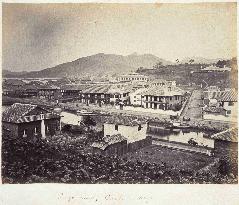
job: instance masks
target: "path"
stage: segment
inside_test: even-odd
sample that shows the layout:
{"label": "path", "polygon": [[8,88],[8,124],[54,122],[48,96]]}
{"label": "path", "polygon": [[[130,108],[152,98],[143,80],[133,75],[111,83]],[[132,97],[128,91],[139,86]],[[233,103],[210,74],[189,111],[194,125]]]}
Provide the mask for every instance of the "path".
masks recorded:
{"label": "path", "polygon": [[203,102],[201,98],[202,94],[202,91],[200,90],[195,90],[193,91],[188,103],[187,104],[183,114],[181,117],[184,117],[196,119],[202,119],[202,107],[201,107]]}

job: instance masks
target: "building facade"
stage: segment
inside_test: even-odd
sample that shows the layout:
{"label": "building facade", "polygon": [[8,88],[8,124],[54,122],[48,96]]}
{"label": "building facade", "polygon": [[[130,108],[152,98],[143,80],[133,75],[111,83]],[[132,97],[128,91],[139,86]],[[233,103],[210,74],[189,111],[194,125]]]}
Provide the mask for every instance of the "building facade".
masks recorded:
{"label": "building facade", "polygon": [[185,100],[184,93],[181,89],[177,87],[160,86],[156,86],[148,89],[140,93],[142,98],[142,107],[146,108],[147,109],[155,109],[168,110],[179,111],[181,108]]}
{"label": "building facade", "polygon": [[26,104],[15,103],[4,111],[2,117],[3,132],[5,136],[14,138],[21,137],[31,138],[35,137],[39,137],[44,138],[50,135],[53,135],[61,131],[61,118],[58,114],[51,112],[36,105]]}
{"label": "building facade", "polygon": [[150,77],[146,76],[136,73],[129,73],[131,74],[126,74],[118,76],[116,79],[118,82],[134,82],[139,81],[139,82],[141,81],[146,82],[150,79],[148,78]]}
{"label": "building facade", "polygon": [[206,90],[204,93],[203,99],[204,107],[204,119],[214,119],[214,118],[219,120],[219,118],[223,120],[227,120],[227,118],[231,120],[235,119],[236,121],[237,115],[237,110],[238,106],[237,99],[237,91],[233,89],[225,90]]}

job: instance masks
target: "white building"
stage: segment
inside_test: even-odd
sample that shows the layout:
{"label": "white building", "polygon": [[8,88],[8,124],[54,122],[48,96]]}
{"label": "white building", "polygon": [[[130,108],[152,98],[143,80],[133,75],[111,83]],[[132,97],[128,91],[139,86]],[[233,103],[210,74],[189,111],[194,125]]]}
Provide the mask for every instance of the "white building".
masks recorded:
{"label": "white building", "polygon": [[166,86],[171,87],[176,86],[176,81],[169,81],[160,79],[156,79],[152,81],[149,81],[148,83],[149,87],[158,86]]}
{"label": "white building", "polygon": [[150,77],[146,76],[136,73],[129,73],[131,74],[126,74],[118,76],[116,79],[117,81],[121,82],[125,82],[132,81],[130,82],[135,81],[142,81],[146,82],[150,79],[148,78]]}
{"label": "white building", "polygon": [[146,88],[142,88],[137,90],[133,92],[132,91],[129,95],[130,99],[130,104],[134,106],[141,106],[141,108],[144,104],[144,99],[141,94],[143,92],[147,90]]}
{"label": "white building", "polygon": [[146,138],[147,124],[148,123],[141,124],[137,123],[133,121],[133,122],[121,124],[113,123],[105,123],[104,126],[104,137],[114,135],[120,134],[126,138],[128,143],[139,141]]}
{"label": "white building", "polygon": [[211,65],[203,69],[201,69],[201,71],[206,72],[230,72],[231,70],[231,68],[225,66],[222,68],[215,66]]}

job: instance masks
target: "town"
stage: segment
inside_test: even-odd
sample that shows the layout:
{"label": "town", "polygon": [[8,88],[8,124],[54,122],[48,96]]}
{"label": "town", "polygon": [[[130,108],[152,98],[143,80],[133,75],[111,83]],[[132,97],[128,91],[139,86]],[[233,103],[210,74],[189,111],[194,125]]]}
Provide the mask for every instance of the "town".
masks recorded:
{"label": "town", "polygon": [[[219,183],[213,180],[225,180],[223,173],[221,178],[215,179],[212,174],[216,170],[224,173],[226,169],[230,177],[236,182],[237,178],[237,93],[236,88],[227,88],[222,86],[203,84],[186,85],[178,84],[176,80],[157,79],[135,72],[96,80],[92,79],[62,78],[57,79],[37,78],[20,78],[16,79],[8,78],[3,79],[3,137],[10,139],[21,139],[36,144],[40,139],[52,146],[62,146],[74,154],[78,152],[92,160],[103,160],[92,165],[84,165],[85,169],[81,174],[81,178],[74,179],[67,175],[57,180],[61,182],[70,182],[74,183],[84,181],[91,182],[124,183],[117,177],[124,176],[133,183],[139,182],[139,177],[144,177],[143,183],[162,183],[177,176],[161,177],[146,177],[140,172],[136,178],[127,170],[121,169],[120,175],[114,175],[109,173],[107,168],[102,176],[98,173],[90,175],[89,171],[103,165],[106,156],[116,157],[119,163],[131,163],[130,166],[139,166],[138,163],[154,163],[151,165],[147,164],[146,168],[152,171],[162,166],[179,166],[181,172],[190,171],[200,175],[200,177],[189,178],[181,173],[180,178],[173,182],[186,183],[201,182],[200,180],[210,183]],[[24,179],[34,182],[43,178],[34,173],[35,178],[28,176]],[[10,172],[13,176],[6,177],[11,181],[18,180],[18,174]],[[8,176],[10,167],[6,166],[2,171]],[[214,170],[208,178],[208,172],[204,174],[205,169]],[[52,176],[47,177],[49,181],[56,179]],[[218,74],[218,71],[210,71],[210,73]],[[57,166],[61,167],[61,160]],[[159,152],[165,153],[163,157]],[[227,70],[222,72],[232,72]]]}
{"label": "town", "polygon": [[2,184],[58,183],[77,184],[238,184],[238,129],[237,125],[238,101],[238,78],[236,41],[236,3],[190,4],[93,4],[17,4],[5,3],[3,7],[3,45],[2,94],[2,162],[1,166]]}

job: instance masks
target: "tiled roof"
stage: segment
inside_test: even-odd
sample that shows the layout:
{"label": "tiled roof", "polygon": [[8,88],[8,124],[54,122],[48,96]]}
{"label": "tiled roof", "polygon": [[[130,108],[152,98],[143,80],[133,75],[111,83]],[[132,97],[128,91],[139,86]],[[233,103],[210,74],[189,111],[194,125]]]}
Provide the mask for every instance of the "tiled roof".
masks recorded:
{"label": "tiled roof", "polygon": [[219,100],[219,101],[223,101],[226,102],[224,101],[228,102],[231,101],[236,102],[237,100],[237,92],[234,90],[229,90],[231,91],[227,91],[223,92],[223,93],[220,99]]}
{"label": "tiled roof", "polygon": [[108,145],[108,144],[102,141],[98,142],[93,142],[91,146],[91,147],[98,148],[104,150]]}
{"label": "tiled roof", "polygon": [[158,96],[168,96],[183,95],[184,93],[184,91],[178,87],[171,87],[171,91],[167,86],[156,86],[154,87],[148,88],[147,90],[142,92],[141,95],[145,95]]}
{"label": "tiled roof", "polygon": [[223,109],[225,108],[220,107],[205,107],[204,110],[205,112],[216,113],[220,113],[225,110]]}
{"label": "tiled roof", "polygon": [[2,113],[2,121],[8,122],[12,122],[17,123],[18,120],[25,115],[37,107],[37,105],[26,104],[16,103],[9,107]]}
{"label": "tiled roof", "polygon": [[110,145],[120,142],[127,140],[128,139],[124,137],[120,134],[115,134],[117,135],[106,136],[102,139],[104,140],[99,142],[95,142],[90,146],[104,150]]}
{"label": "tiled roof", "polygon": [[217,99],[219,101],[227,102],[231,101],[236,102],[237,100],[237,94],[236,90],[232,89],[233,90],[224,91],[220,91],[204,92],[204,98],[209,99],[207,98],[213,99]]}
{"label": "tiled roof", "polygon": [[26,104],[16,103],[9,107],[2,113],[2,121],[5,122],[18,123],[29,122],[39,120],[41,120],[39,115],[32,115],[32,113],[29,117],[28,113],[32,111],[38,107],[42,109],[40,110],[46,111],[43,113],[45,119],[59,118],[61,116],[57,114],[44,108],[42,108],[36,105]]}
{"label": "tiled roof", "polygon": [[67,90],[82,90],[82,87],[84,86],[71,84],[66,85],[68,84],[60,86],[60,89]]}
{"label": "tiled roof", "polygon": [[110,86],[111,85],[90,85],[92,86],[85,88],[87,89],[82,90],[83,93],[100,93],[98,94],[102,93],[105,93],[109,90]]}
{"label": "tiled roof", "polygon": [[132,117],[126,117],[116,116],[112,116],[108,118],[104,121],[104,123],[109,124],[121,125],[130,126],[136,126],[144,124],[148,123],[147,122],[146,120],[142,120],[138,121],[138,120]]}
{"label": "tiled roof", "polygon": [[225,131],[223,131],[219,133],[215,134],[211,136],[212,139],[216,139],[226,141],[234,142],[238,142],[238,128],[232,128],[230,129],[229,129]]}
{"label": "tiled roof", "polygon": [[128,139],[126,138],[120,134],[115,134],[117,135],[105,136],[103,139],[108,145],[120,142]]}
{"label": "tiled roof", "polygon": [[101,93],[105,94],[122,93],[127,92],[122,88],[117,88],[117,86],[115,85],[105,84],[107,85],[91,85],[82,90],[82,93],[96,93],[101,94]]}

